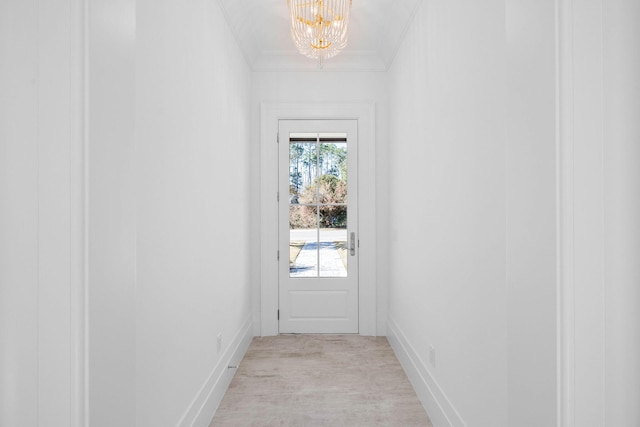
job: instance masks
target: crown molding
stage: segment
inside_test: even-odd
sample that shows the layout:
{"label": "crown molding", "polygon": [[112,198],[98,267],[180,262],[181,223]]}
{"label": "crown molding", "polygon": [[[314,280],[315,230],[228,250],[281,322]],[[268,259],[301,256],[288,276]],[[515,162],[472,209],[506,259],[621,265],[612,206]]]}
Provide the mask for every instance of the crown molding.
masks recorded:
{"label": "crown molding", "polygon": [[295,50],[290,51],[263,51],[256,57],[252,65],[253,71],[297,71],[312,72],[335,71],[353,71],[358,72],[371,71],[375,72],[386,71],[387,65],[376,51],[349,51],[343,52],[333,58],[326,60],[322,68],[318,68],[318,61],[303,56]]}

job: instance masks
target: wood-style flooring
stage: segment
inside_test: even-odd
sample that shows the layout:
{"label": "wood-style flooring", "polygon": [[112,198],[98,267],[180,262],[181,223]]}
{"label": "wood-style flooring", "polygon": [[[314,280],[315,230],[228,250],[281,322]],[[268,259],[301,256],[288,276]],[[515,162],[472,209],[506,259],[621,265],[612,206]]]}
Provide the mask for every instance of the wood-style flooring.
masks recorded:
{"label": "wood-style flooring", "polygon": [[430,421],[386,339],[382,337],[364,337],[356,335],[282,335],[274,337],[254,338],[210,426],[308,426],[432,426]]}

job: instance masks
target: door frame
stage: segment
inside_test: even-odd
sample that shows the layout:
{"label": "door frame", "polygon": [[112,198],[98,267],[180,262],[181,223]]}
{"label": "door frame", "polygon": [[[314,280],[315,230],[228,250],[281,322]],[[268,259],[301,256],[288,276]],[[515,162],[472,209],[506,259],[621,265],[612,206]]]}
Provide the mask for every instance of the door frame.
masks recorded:
{"label": "door frame", "polygon": [[255,331],[261,336],[279,335],[277,312],[279,306],[278,277],[278,228],[273,225],[278,223],[278,144],[277,140],[279,120],[293,119],[314,120],[331,119],[335,120],[352,119],[358,121],[358,145],[359,219],[359,291],[358,295],[359,313],[359,335],[376,336],[377,315],[376,244],[376,232],[375,103],[323,104],[272,103],[262,103],[260,118],[260,302],[260,313],[255,316]]}

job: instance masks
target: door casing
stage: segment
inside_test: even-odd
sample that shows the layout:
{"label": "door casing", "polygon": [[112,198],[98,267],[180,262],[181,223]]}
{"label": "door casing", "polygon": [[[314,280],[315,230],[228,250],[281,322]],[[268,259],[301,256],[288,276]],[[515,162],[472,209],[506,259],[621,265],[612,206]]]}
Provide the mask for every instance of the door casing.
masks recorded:
{"label": "door casing", "polygon": [[383,326],[385,319],[379,318],[377,309],[378,287],[376,270],[377,236],[376,232],[375,113],[375,105],[371,103],[352,104],[282,104],[265,103],[261,105],[260,127],[260,241],[259,253],[260,265],[260,281],[254,290],[259,297],[254,299],[254,332],[256,336],[267,336],[278,335],[278,322],[277,318],[278,302],[278,237],[277,233],[278,207],[277,197],[278,189],[278,120],[291,119],[306,119],[310,120],[333,119],[353,119],[358,121],[359,146],[358,167],[358,179],[360,183],[367,182],[366,190],[361,190],[359,196],[359,238],[360,242],[359,263],[359,335],[376,335]]}

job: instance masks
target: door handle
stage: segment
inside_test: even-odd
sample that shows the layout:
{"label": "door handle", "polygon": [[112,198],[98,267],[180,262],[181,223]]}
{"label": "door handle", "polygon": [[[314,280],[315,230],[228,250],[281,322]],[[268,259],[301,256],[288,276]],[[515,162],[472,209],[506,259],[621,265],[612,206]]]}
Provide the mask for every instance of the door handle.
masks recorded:
{"label": "door handle", "polygon": [[350,243],[349,245],[350,255],[353,256],[355,255],[356,245],[356,243],[355,232],[351,232],[350,235]]}

